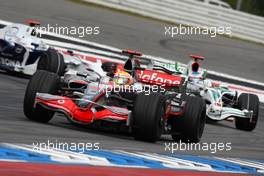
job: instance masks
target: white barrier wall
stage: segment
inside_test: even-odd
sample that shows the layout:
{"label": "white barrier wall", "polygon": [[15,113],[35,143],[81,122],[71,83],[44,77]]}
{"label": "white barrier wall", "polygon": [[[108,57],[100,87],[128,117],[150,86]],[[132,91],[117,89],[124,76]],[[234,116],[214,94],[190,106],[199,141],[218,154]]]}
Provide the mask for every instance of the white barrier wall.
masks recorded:
{"label": "white barrier wall", "polygon": [[155,18],[172,22],[179,24],[195,26],[216,27],[222,26],[225,27],[231,27],[232,32],[232,36],[241,38],[261,43],[264,43],[264,18],[231,9],[228,9],[192,0],[83,0],[85,1],[131,12]]}

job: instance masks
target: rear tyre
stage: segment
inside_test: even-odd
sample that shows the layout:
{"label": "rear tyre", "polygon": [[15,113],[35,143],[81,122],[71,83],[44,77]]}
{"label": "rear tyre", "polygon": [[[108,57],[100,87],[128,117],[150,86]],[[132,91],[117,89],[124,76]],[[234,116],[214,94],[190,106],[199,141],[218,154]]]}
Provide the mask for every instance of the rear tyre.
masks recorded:
{"label": "rear tyre", "polygon": [[254,130],[257,124],[258,119],[259,107],[259,99],[257,95],[251,94],[242,93],[239,97],[238,100],[238,108],[242,110],[245,109],[246,109],[249,111],[253,111],[253,114],[252,119],[248,118],[242,118],[236,117],[235,120],[235,125],[237,129],[246,131],[250,131]]}
{"label": "rear tyre", "polygon": [[32,77],[27,86],[26,91],[24,98],[24,113],[27,118],[31,120],[43,123],[45,123],[51,120],[54,114],[54,112],[48,110],[38,105],[34,106],[35,102],[36,92],[42,93],[46,93],[53,94],[58,90],[60,79],[56,74],[49,72],[41,70],[38,70]]}
{"label": "rear tyre", "polygon": [[146,95],[142,93],[137,95],[132,113],[132,118],[133,116],[132,123],[132,131],[135,139],[149,142],[153,142],[157,141],[160,137],[163,131],[164,127],[164,122],[163,122],[166,109],[166,98],[162,95],[158,93],[151,93],[150,95]]}
{"label": "rear tyre", "polygon": [[181,140],[185,142],[199,142],[202,136],[204,129],[206,118],[206,105],[204,100],[198,97],[190,96],[186,96],[182,98],[186,101],[186,103],[184,109],[184,111],[181,117],[172,117],[176,119],[174,120],[172,126],[172,135],[171,135],[174,141],[178,141]]}
{"label": "rear tyre", "polygon": [[40,58],[38,62],[37,69],[38,70],[45,70],[50,72],[55,73],[60,76],[63,76],[65,72],[66,66],[64,60],[64,58],[62,54],[53,49],[49,49],[43,53]]}

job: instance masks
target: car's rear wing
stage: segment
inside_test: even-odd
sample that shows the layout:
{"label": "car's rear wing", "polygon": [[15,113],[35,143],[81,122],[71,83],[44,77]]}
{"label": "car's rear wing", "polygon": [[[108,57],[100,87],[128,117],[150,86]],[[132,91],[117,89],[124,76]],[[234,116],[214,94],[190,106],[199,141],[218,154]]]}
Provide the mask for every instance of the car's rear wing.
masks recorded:
{"label": "car's rear wing", "polygon": [[141,53],[137,51],[131,50],[123,50],[122,53],[123,55],[128,56],[129,59],[134,59],[138,62],[139,62],[140,65],[144,67],[148,67],[152,65],[152,62],[153,60],[147,57]]}

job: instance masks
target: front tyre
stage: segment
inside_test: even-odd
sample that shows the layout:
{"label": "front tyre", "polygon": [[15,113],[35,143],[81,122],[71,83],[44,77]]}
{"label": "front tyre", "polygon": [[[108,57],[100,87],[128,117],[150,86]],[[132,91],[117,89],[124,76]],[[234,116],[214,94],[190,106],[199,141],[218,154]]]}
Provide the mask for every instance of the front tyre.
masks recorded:
{"label": "front tyre", "polygon": [[251,94],[243,93],[239,96],[238,101],[238,108],[242,110],[246,109],[246,110],[250,111],[254,111],[253,112],[252,118],[242,118],[236,117],[235,120],[235,125],[237,129],[246,131],[250,131],[254,130],[257,124],[259,111],[259,99],[257,95]]}
{"label": "front tyre", "polygon": [[164,127],[164,122],[163,122],[166,109],[166,98],[162,95],[158,93],[151,93],[150,95],[146,95],[143,93],[137,95],[132,113],[132,131],[135,139],[149,142],[153,142],[157,141],[160,137],[163,131]]}
{"label": "front tyre", "polygon": [[54,73],[55,73],[60,76],[63,76],[65,72],[66,66],[65,64],[63,55],[54,49],[49,49],[43,53],[40,57],[39,62],[38,60],[37,70],[43,70],[48,71]]}
{"label": "front tyre", "polygon": [[24,98],[24,112],[25,116],[29,119],[37,122],[46,123],[51,120],[54,114],[54,112],[48,110],[38,105],[34,106],[35,102],[36,93],[44,93],[53,94],[58,90],[60,79],[56,74],[49,72],[41,70],[35,73],[32,77],[27,86],[26,91]]}

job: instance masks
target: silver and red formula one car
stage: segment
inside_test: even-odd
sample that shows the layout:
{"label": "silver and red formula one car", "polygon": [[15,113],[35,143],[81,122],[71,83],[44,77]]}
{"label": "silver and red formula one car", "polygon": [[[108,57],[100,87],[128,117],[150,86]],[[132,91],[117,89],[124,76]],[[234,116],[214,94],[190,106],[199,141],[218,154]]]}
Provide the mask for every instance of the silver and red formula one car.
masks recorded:
{"label": "silver and red formula one car", "polygon": [[170,134],[174,140],[182,140],[188,142],[199,142],[202,136],[206,117],[206,106],[205,102],[202,98],[194,96],[190,96],[186,94],[186,81],[184,77],[175,74],[164,67],[158,66],[150,69],[142,67],[140,63],[141,53],[133,51],[127,50],[122,53],[129,56],[124,65],[111,62],[105,62],[101,64],[101,68],[104,72],[103,76],[99,68],[91,67],[87,67],[81,71],[72,67],[67,67],[64,75],[59,75],[55,73],[49,72],[43,68],[35,73],[29,82],[26,91],[24,101],[24,114],[31,120],[46,123],[51,120],[55,113],[62,113],[72,122],[78,124],[87,125],[96,123],[109,126],[113,124],[122,126],[132,133],[135,139],[153,142],[157,141],[162,134]]}

